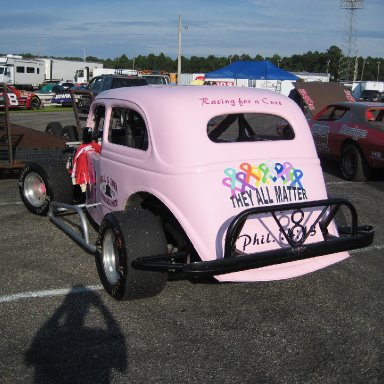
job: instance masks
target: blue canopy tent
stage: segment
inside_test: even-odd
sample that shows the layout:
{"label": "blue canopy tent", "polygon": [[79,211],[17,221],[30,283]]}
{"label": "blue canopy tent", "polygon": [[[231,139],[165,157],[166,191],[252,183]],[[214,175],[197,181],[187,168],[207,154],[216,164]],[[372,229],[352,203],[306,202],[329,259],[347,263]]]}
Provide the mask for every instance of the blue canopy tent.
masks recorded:
{"label": "blue canopy tent", "polygon": [[298,77],[291,73],[283,70],[277,67],[269,61],[237,61],[223,68],[210,72],[205,75],[205,79],[239,79],[262,80],[290,80],[295,81],[299,79]]}

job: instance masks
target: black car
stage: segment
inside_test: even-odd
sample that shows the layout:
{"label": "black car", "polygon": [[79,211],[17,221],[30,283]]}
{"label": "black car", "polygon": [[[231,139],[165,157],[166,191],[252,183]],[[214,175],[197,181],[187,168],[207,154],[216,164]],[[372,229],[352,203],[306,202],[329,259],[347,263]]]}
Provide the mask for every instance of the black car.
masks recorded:
{"label": "black car", "polygon": [[144,86],[149,84],[144,78],[136,76],[114,75],[101,75],[93,78],[89,83],[86,89],[91,90],[94,97],[101,92],[105,90],[116,88],[136,86]]}
{"label": "black car", "polygon": [[360,95],[359,97],[359,101],[380,102],[381,100],[381,94],[379,91],[375,90],[363,90]]}
{"label": "black car", "polygon": [[87,113],[93,98],[97,96],[100,92],[111,89],[116,88],[128,87],[139,86],[145,86],[149,83],[142,77],[137,76],[117,75],[113,74],[111,75],[102,75],[94,77],[89,83],[87,87],[82,88],[82,90],[90,92],[91,97],[83,96],[79,98],[77,102],[78,106],[83,113]]}

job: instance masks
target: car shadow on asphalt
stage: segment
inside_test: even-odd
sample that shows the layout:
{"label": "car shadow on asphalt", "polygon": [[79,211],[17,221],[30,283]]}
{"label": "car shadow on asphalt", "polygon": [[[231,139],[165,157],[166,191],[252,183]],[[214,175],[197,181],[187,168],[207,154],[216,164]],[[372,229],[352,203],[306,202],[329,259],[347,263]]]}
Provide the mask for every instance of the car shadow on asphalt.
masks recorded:
{"label": "car shadow on asphalt", "polygon": [[[34,384],[49,383],[107,383],[111,382],[112,368],[124,373],[127,368],[127,350],[124,336],[118,324],[97,293],[81,286],[76,286],[68,293],[63,302],[48,321],[38,330],[29,348],[26,352],[24,360],[25,364],[34,368]],[[97,323],[97,327],[89,325]]]}
{"label": "car shadow on asphalt", "polygon": [[13,179],[17,179],[19,178],[20,170],[21,169],[0,169],[0,180]]}
{"label": "car shadow on asphalt", "polygon": [[[321,167],[323,171],[335,177],[339,178],[343,180],[340,171],[338,162],[327,159],[321,159]],[[372,174],[369,180],[364,183],[371,184],[376,182],[380,182],[384,181],[384,172],[382,168],[380,169],[376,169],[372,171]]]}

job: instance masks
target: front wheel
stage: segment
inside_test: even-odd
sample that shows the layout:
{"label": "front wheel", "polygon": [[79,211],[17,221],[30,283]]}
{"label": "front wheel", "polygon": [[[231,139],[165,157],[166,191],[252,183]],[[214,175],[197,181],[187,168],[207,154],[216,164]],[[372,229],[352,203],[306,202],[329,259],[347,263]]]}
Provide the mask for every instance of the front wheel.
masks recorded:
{"label": "front wheel", "polygon": [[129,300],[155,296],[163,290],[167,281],[167,273],[136,270],[132,267],[132,262],[139,257],[152,255],[163,254],[167,252],[167,242],[160,221],[150,211],[132,207],[126,211],[109,213],[104,218],[99,230],[99,234],[97,242],[98,251],[96,257],[96,263],[100,279],[106,291],[116,300]]}
{"label": "front wheel", "polygon": [[371,170],[359,148],[352,144],[348,144],[343,148],[342,152],[340,168],[342,176],[347,180],[352,181],[364,181],[368,179],[371,173]]}

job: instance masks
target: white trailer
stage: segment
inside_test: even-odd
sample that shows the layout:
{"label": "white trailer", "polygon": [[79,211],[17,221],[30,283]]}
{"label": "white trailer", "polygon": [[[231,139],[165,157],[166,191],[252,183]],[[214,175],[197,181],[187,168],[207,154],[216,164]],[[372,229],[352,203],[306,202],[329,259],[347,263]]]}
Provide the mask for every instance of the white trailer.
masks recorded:
{"label": "white trailer", "polygon": [[12,55],[8,55],[4,57],[0,57],[0,83],[4,83],[15,86],[16,88],[23,89],[36,89],[44,82],[45,70],[44,64],[41,60],[27,59],[23,59],[22,56]]}
{"label": "white trailer", "polygon": [[54,81],[60,81],[71,82],[73,81],[78,82],[75,78],[75,73],[79,70],[83,69],[86,67],[91,71],[96,69],[103,69],[103,63],[93,62],[77,61],[65,60],[49,58],[50,59],[41,59],[45,64],[45,81],[53,82]]}

